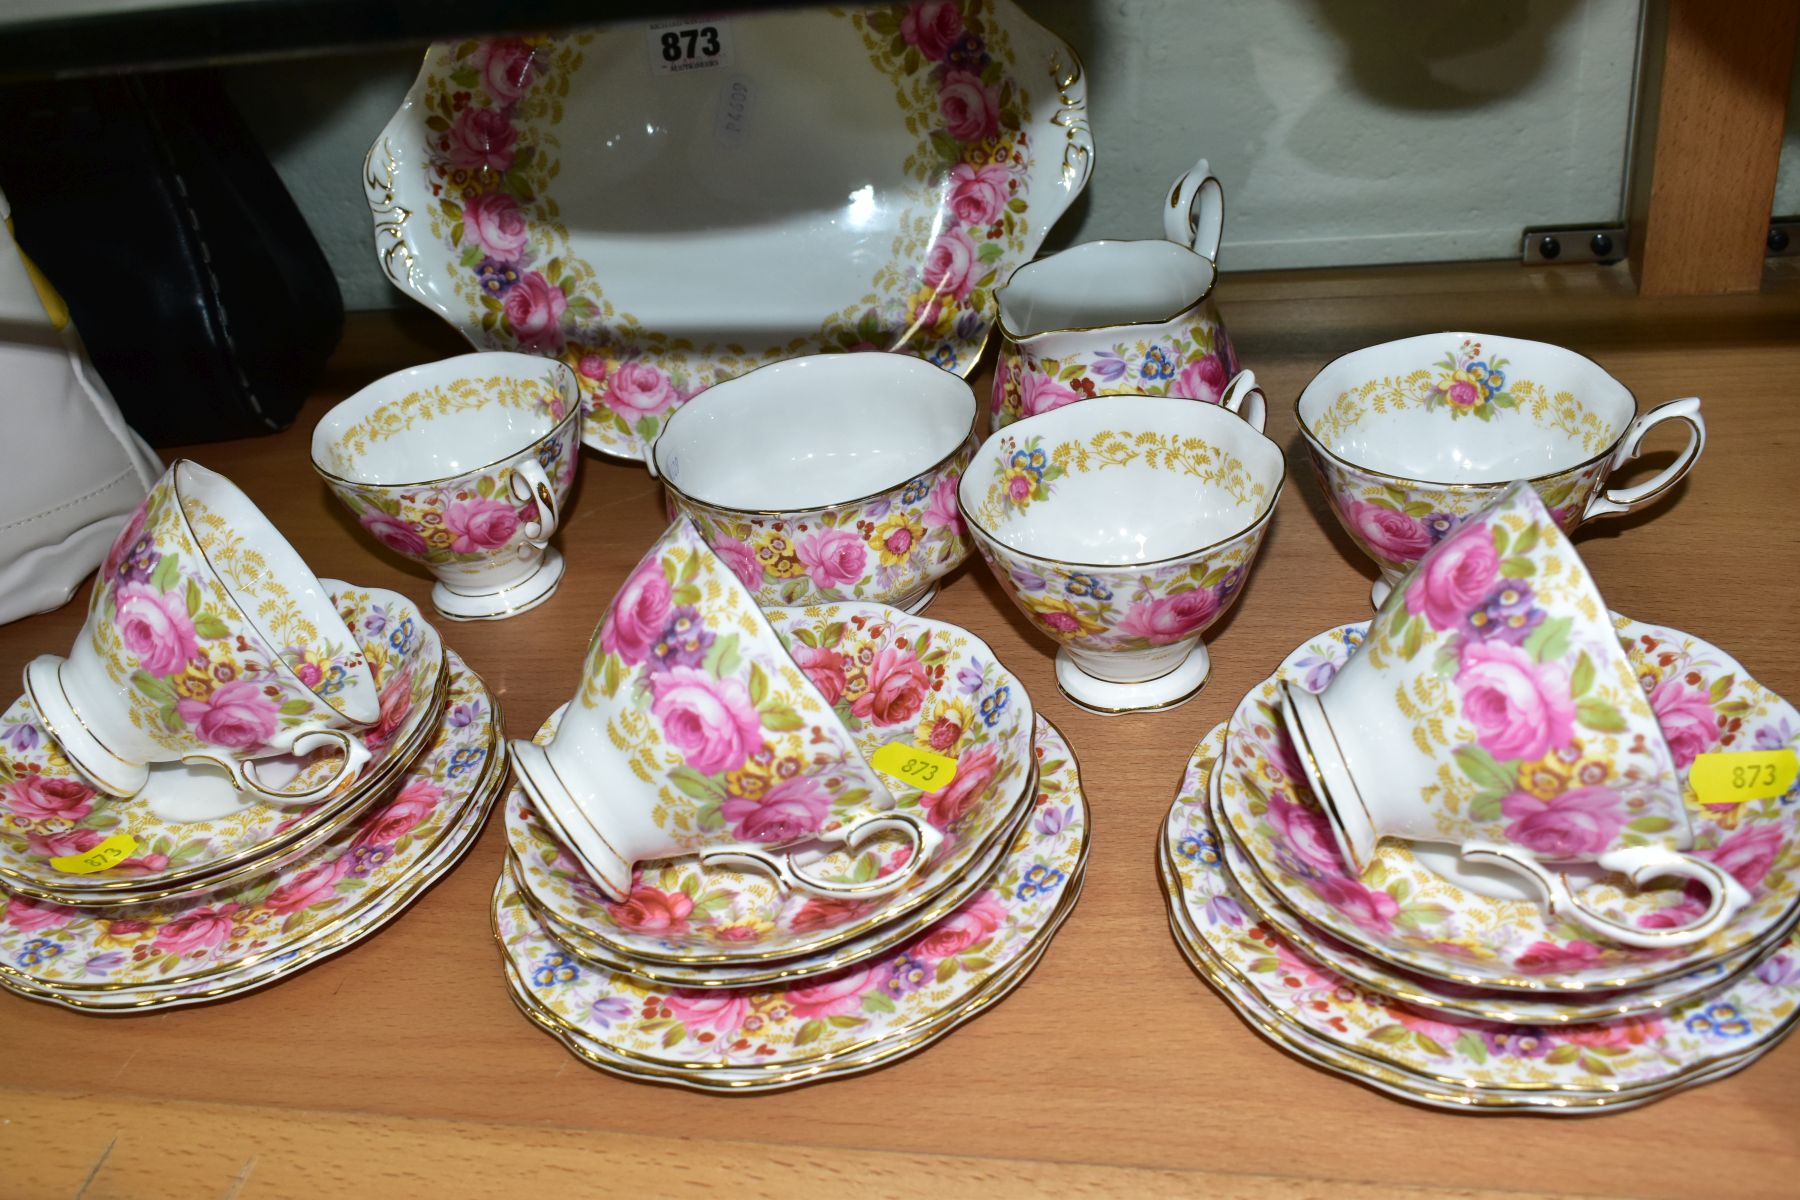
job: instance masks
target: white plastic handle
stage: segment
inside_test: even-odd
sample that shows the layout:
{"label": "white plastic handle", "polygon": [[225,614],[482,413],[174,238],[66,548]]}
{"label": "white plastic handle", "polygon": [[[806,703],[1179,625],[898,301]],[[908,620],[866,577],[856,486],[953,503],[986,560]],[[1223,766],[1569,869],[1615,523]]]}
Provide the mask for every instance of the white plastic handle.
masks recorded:
{"label": "white plastic handle", "polygon": [[1639,886],[1655,878],[1667,876],[1697,881],[1709,891],[1712,900],[1706,912],[1693,923],[1675,928],[1647,928],[1626,924],[1592,908],[1574,894],[1564,874],[1554,872],[1517,847],[1506,844],[1473,843],[1461,848],[1464,860],[1492,863],[1513,870],[1534,882],[1542,892],[1550,915],[1572,920],[1619,944],[1649,949],[1675,948],[1706,940],[1724,928],[1751,897],[1730,873],[1711,861],[1661,846],[1638,846],[1610,852],[1595,860],[1603,869],[1622,873]]}
{"label": "white plastic handle", "polygon": [[829,881],[814,877],[795,864],[791,855],[753,846],[741,846],[704,851],[698,856],[703,865],[740,869],[759,869],[772,875],[786,887],[829,898],[862,899],[886,896],[905,886],[942,843],[942,833],[910,813],[871,813],[851,823],[830,836],[853,850],[881,831],[895,831],[907,836],[912,844],[907,866],[888,875],[858,882]]}
{"label": "white plastic handle", "polygon": [[1164,214],[1165,239],[1187,247],[1216,263],[1223,230],[1224,208],[1222,184],[1211,172],[1207,159],[1203,157],[1173,184]]}
{"label": "white plastic handle", "polygon": [[257,776],[255,760],[232,759],[205,753],[194,753],[183,757],[183,763],[200,763],[214,765],[225,771],[239,790],[284,803],[308,803],[333,794],[360,775],[372,756],[362,740],[344,731],[324,726],[301,726],[287,735],[285,752],[303,756],[321,748],[337,747],[341,755],[337,771],[321,783],[294,792],[266,786]]}
{"label": "white plastic handle", "polygon": [[1609,476],[1638,456],[1643,439],[1656,425],[1669,420],[1682,420],[1688,424],[1688,442],[1674,462],[1649,481],[1632,488],[1606,488],[1596,493],[1582,514],[1583,522],[1598,516],[1624,513],[1655,498],[1678,482],[1692,467],[1702,451],[1705,443],[1705,425],[1700,412],[1700,397],[1687,397],[1667,402],[1634,420],[1608,466]]}
{"label": "white plastic handle", "polygon": [[1243,369],[1230,380],[1220,402],[1221,406],[1240,417],[1259,433],[1264,431],[1266,419],[1266,396],[1256,383],[1252,370]]}
{"label": "white plastic handle", "polygon": [[528,553],[527,547],[539,550],[545,549],[559,524],[554,489],[544,468],[533,458],[513,466],[510,480],[510,491],[520,503],[536,500],[540,519],[523,526],[527,542],[519,548],[521,557]]}

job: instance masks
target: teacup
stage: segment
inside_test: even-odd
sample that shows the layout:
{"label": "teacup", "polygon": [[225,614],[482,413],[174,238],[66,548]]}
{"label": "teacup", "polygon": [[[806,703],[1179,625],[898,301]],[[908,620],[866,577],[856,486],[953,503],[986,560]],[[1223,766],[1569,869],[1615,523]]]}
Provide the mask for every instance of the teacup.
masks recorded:
{"label": "teacup", "polygon": [[1266,532],[1285,479],[1283,452],[1237,410],[1262,408],[1252,375],[1246,371],[1233,381],[1221,406],[1168,397],[1107,396],[1024,419],[995,432],[979,449],[958,491],[964,517],[1002,588],[1035,625],[1057,642],[1057,684],[1072,703],[1100,714],[1170,708],[1192,697],[1205,682],[1211,663],[1201,635],[1235,602]]}
{"label": "teacup", "polygon": [[319,422],[312,440],[312,465],[368,532],[389,549],[425,566],[436,578],[431,600],[439,613],[456,620],[502,619],[539,606],[553,595],[565,570],[562,556],[548,545],[571,489],[579,457],[581,410],[578,382],[568,366],[536,355],[481,351],[387,375],[338,404]]}
{"label": "teacup", "polygon": [[[309,800],[328,795],[356,777],[371,755],[356,730],[376,724],[382,714],[377,686],[359,644],[344,624],[330,594],[248,497],[223,476],[183,459],[163,475],[131,518],[99,568],[84,626],[67,658],[47,654],[27,664],[24,686],[43,724],[78,770],[104,792],[133,797],[145,786],[153,762],[207,762],[229,773],[236,788],[281,800]],[[339,769],[296,793],[259,782],[252,760],[330,747],[340,750]]]}
{"label": "teacup", "polygon": [[[1699,397],[1672,400],[1639,417],[1633,394],[1591,359],[1554,345],[1494,335],[1443,332],[1379,344],[1337,358],[1318,373],[1296,401],[1299,425],[1330,504],[1349,535],[1381,570],[1371,594],[1376,607],[1419,558],[1471,514],[1488,506],[1514,480],[1529,479],[1566,533],[1593,517],[1626,512],[1665,493],[1691,468],[1705,444]],[[1674,462],[1647,482],[1628,488],[1608,488],[1607,479],[1636,456],[1650,429],[1669,419],[1686,422],[1689,440]]]}
{"label": "teacup", "polygon": [[1088,242],[1018,267],[994,294],[1002,340],[991,404],[994,429],[1095,395],[1125,393],[1178,396],[1217,403],[1240,366],[1213,300],[1216,256],[1223,226],[1222,190],[1203,158],[1176,182],[1163,209],[1166,240]]}
{"label": "teacup", "polygon": [[[1372,862],[1376,843],[1383,835],[1456,845],[1465,860],[1507,868],[1537,885],[1551,912],[1622,944],[1654,948],[1700,942],[1720,929],[1749,898],[1728,871],[1691,851],[1693,840],[1671,751],[1586,568],[1532,486],[1521,480],[1439,543],[1394,590],[1371,624],[1362,645],[1319,694],[1283,684],[1283,711],[1302,769],[1329,818],[1339,849],[1360,874]],[[1641,883],[1664,874],[1696,881],[1711,893],[1711,906],[1693,925],[1652,929],[1626,924],[1580,900],[1556,863],[1591,862]]]}
{"label": "teacup", "polygon": [[954,502],[957,482],[973,450],[977,404],[962,378],[906,354],[864,353],[805,356],[778,362],[707,389],[670,415],[648,458],[650,469],[662,479],[675,510],[687,516],[762,606],[800,605],[845,600],[873,600],[917,614],[935,596],[937,580],[968,557],[969,544]]}
{"label": "teacup", "polygon": [[[943,835],[917,812],[895,811],[895,799],[823,696],[787,651],[747,589],[686,518],[678,518],[623,583],[590,644],[579,688],[548,745],[512,741],[514,770],[534,804],[564,835],[585,869],[618,902],[629,897],[635,862],[695,854],[705,863],[764,869],[787,885],[825,896],[874,898],[901,889],[937,847]],[[906,838],[907,866],[877,879],[843,882],[816,879],[805,868],[807,849],[827,841],[857,846],[883,830]]]}

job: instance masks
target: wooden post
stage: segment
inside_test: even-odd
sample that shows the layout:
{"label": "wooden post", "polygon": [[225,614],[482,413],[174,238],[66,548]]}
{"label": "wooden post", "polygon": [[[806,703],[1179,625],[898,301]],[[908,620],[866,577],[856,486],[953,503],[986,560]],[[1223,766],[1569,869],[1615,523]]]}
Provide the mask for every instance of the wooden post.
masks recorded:
{"label": "wooden post", "polygon": [[1643,296],[1757,291],[1760,286],[1783,134],[1800,7],[1791,0],[1649,0],[1644,70],[1629,209],[1631,263]]}

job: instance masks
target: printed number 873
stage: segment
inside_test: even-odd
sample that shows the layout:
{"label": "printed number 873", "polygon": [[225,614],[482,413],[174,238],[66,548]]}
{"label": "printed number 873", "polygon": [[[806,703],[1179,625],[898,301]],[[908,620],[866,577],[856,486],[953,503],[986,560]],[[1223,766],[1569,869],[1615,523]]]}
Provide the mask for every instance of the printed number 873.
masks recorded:
{"label": "printed number 873", "polygon": [[708,58],[715,57],[720,53],[721,47],[717,27],[705,26],[678,30],[668,30],[661,35],[661,50],[663,59],[671,63],[695,58],[698,54]]}

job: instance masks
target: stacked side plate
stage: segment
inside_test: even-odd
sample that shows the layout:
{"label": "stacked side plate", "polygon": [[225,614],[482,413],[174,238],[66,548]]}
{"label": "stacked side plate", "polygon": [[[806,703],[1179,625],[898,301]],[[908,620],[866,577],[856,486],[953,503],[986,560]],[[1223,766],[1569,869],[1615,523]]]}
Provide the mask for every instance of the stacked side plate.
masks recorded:
{"label": "stacked side plate", "polygon": [[[631,1078],[723,1092],[767,1091],[871,1069],[932,1043],[1003,996],[1028,974],[1077,900],[1088,846],[1088,819],[1075,762],[1060,734],[1032,711],[1021,686],[973,638],[952,626],[869,604],[771,611],[771,620],[790,645],[831,646],[845,655],[848,710],[875,642],[918,649],[926,690],[847,724],[865,752],[899,738],[946,751],[959,762],[956,777],[939,792],[899,797],[922,807],[946,837],[905,890],[877,900],[829,900],[781,888],[766,875],[703,867],[690,858],[643,864],[625,901],[610,901],[517,787],[504,802],[510,855],[494,896],[493,923],[514,997],[527,1016],[592,1066]],[[831,880],[877,877],[905,865],[895,848],[876,839],[853,852],[821,843],[807,870]]]}
{"label": "stacked side plate", "polygon": [[[1786,1036],[1800,1011],[1800,878],[1800,794],[1723,807],[1691,805],[1697,849],[1729,869],[1754,898],[1726,930],[1700,945],[1659,953],[1600,942],[1553,919],[1505,879],[1476,874],[1449,854],[1384,841],[1378,861],[1359,878],[1349,874],[1287,745],[1274,685],[1281,677],[1318,691],[1359,642],[1363,626],[1350,624],[1322,635],[1296,651],[1197,747],[1159,842],[1175,940],[1194,967],[1255,1029],[1297,1057],[1403,1097],[1446,1108],[1571,1113],[1635,1106],[1739,1070]],[[1697,753],[1786,746],[1800,738],[1800,714],[1716,648],[1690,635],[1615,617],[1615,627],[1674,744],[1684,774]],[[1649,924],[1685,921],[1680,887],[1636,889],[1592,871],[1580,877],[1587,898]]]}
{"label": "stacked side plate", "polygon": [[[359,639],[381,687],[382,719],[364,736],[375,754],[353,785],[308,807],[281,806],[239,793],[202,768],[158,767],[144,793],[127,800],[96,793],[75,775],[22,698],[0,718],[0,817],[0,988],[86,1011],[133,1011],[220,998],[261,986],[353,944],[395,916],[456,862],[475,838],[505,776],[495,702],[483,684],[402,595],[326,581],[347,624]],[[329,766],[295,759],[264,774],[298,780]],[[83,873],[81,858],[103,846],[116,848],[118,860],[104,870]]]}

